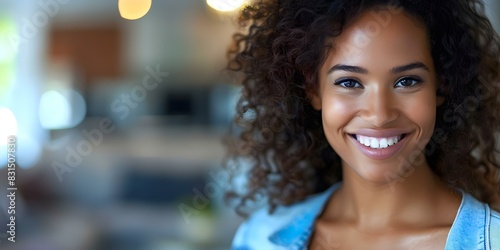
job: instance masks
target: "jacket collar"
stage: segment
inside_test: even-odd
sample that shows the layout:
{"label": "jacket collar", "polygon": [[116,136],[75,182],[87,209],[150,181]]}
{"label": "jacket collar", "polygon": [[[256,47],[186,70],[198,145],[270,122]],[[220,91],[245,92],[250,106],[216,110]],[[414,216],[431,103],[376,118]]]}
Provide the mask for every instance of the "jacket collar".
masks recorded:
{"label": "jacket collar", "polygon": [[487,236],[489,235],[484,231],[489,224],[489,205],[480,202],[469,194],[462,191],[462,201],[452,226],[449,233],[445,249],[447,250],[458,249],[478,249],[479,244],[483,246],[479,249],[489,249]]}
{"label": "jacket collar", "polygon": [[297,214],[290,222],[270,236],[269,239],[274,244],[287,247],[288,249],[292,246],[300,246],[305,244],[310,237],[316,219],[323,210],[330,197],[340,186],[342,182],[338,182],[323,192],[314,196],[300,204],[301,208]]}
{"label": "jacket collar", "polygon": [[[488,218],[489,208],[487,205],[480,202],[469,194],[462,191],[462,200],[453,224],[449,232],[445,249],[476,249],[479,242],[486,246],[488,241],[484,226],[489,224]],[[330,196],[341,186],[341,181],[323,192],[312,197],[308,200],[301,202],[301,208],[295,217],[288,223],[270,236],[268,240],[277,245],[287,247],[287,249],[300,249],[306,246],[313,230],[315,220],[323,210]]]}

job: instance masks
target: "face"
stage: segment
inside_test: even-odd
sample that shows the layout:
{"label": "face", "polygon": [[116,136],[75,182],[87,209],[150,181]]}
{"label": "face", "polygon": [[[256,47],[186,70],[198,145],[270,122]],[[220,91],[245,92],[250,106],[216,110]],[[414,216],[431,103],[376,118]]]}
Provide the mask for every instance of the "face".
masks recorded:
{"label": "face", "polygon": [[429,40],[424,25],[402,12],[391,16],[391,21],[378,29],[370,29],[377,21],[371,11],[367,11],[346,27],[342,34],[330,41],[333,46],[320,70],[318,77],[319,81],[318,88],[309,93],[314,109],[321,110],[324,131],[328,142],[342,159],[344,178],[348,175],[359,177],[369,182],[385,183],[418,167],[428,167],[424,156],[423,149],[432,136],[438,101],[436,94],[437,90],[437,78],[430,50]]}

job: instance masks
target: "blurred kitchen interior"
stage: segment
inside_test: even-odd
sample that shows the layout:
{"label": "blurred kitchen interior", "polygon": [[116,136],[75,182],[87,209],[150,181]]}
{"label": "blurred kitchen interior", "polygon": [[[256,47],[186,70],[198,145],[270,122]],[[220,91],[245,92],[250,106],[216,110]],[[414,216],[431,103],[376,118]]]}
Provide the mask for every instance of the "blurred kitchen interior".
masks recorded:
{"label": "blurred kitchen interior", "polygon": [[[18,140],[17,151],[16,244],[7,243],[4,227],[7,217],[6,188],[7,184],[6,155],[0,153],[0,198],[0,234],[0,250],[154,250],[229,249],[231,240],[241,219],[222,203],[222,193],[228,174],[220,171],[224,150],[221,140],[230,122],[239,92],[236,81],[220,73],[226,63],[226,52],[232,34],[236,31],[233,13],[223,13],[208,6],[206,0],[153,0],[149,13],[139,20],[127,20],[120,17],[117,0],[0,0],[0,139],[15,133]],[[500,1],[488,0],[486,9],[498,31]],[[0,141],[0,150],[6,152],[6,142]]]}
{"label": "blurred kitchen interior", "polygon": [[[0,0],[0,117],[2,138],[10,134],[17,134],[17,180],[16,215],[17,231],[15,244],[9,244],[5,238],[8,205],[5,198],[0,199],[0,249],[72,250],[103,249],[109,250],[204,249],[228,249],[233,235],[241,219],[222,203],[222,190],[228,175],[220,171],[224,150],[221,140],[231,119],[239,89],[230,78],[220,73],[226,63],[226,51],[235,28],[233,15],[214,10],[204,0],[154,0],[148,14],[139,20],[127,20],[120,17],[117,0]],[[6,155],[0,157],[1,197],[5,197],[7,181]],[[1,142],[2,152],[6,152],[6,144]]]}

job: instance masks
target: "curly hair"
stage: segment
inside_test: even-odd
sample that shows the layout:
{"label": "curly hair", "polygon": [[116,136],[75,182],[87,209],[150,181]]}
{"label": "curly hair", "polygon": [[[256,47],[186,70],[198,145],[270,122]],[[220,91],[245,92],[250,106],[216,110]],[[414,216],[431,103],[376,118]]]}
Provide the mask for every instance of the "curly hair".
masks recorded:
{"label": "curly hair", "polygon": [[262,198],[270,207],[271,213],[278,205],[287,205],[303,200],[306,196],[322,191],[342,179],[340,158],[328,143],[324,134],[321,119],[321,112],[313,109],[306,93],[317,85],[318,70],[324,61],[328,50],[327,39],[339,36],[346,24],[366,10],[397,4],[406,13],[423,23],[427,30],[436,71],[441,79],[438,94],[445,96],[445,103],[438,107],[433,137],[425,148],[426,159],[434,172],[451,187],[462,189],[498,209],[500,193],[500,171],[498,141],[500,126],[500,90],[499,79],[500,53],[499,38],[484,14],[484,4],[479,0],[444,0],[439,2],[432,0],[351,0],[272,0],[257,2],[244,8],[238,18],[240,26],[247,28],[245,32],[235,34],[229,56],[228,70],[243,73],[241,96],[237,104],[234,124],[238,132],[230,131],[227,143],[228,152],[224,166],[231,171],[243,170],[248,180],[243,191],[231,190],[226,195],[226,201],[237,201],[236,211],[246,215],[253,202]]}

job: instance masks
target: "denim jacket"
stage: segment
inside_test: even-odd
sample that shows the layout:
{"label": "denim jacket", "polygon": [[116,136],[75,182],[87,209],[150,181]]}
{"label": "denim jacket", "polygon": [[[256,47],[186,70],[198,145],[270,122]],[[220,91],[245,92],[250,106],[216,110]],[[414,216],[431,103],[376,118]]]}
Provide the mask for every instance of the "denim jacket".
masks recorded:
{"label": "denim jacket", "polygon": [[[278,207],[271,216],[265,208],[259,210],[252,215],[239,227],[233,240],[232,250],[272,250],[291,249],[300,250],[307,249],[316,218],[320,214],[332,193],[342,184],[338,183],[322,193],[314,195],[303,201],[287,207]],[[500,213],[490,209],[488,205],[480,202],[467,193],[462,192],[462,200],[457,215],[448,235],[445,250],[459,249],[470,250],[500,250]]]}

